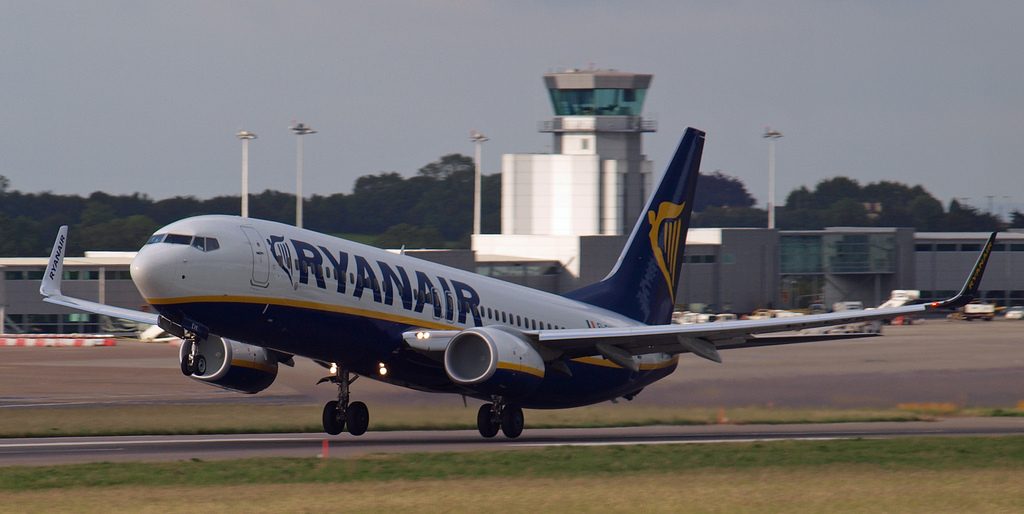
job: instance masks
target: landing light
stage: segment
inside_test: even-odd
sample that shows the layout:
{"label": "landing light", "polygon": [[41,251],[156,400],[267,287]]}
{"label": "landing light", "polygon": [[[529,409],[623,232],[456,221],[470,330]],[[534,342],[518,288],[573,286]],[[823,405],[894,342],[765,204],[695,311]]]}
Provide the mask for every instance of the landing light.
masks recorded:
{"label": "landing light", "polygon": [[338,367],[336,363],[331,363],[331,365],[329,369],[330,374],[335,375],[338,371]]}
{"label": "landing light", "polygon": [[378,371],[381,376],[386,376],[388,372],[388,370],[385,364],[386,363],[381,362],[377,365],[379,365],[379,369]]}
{"label": "landing light", "polygon": [[421,331],[416,333],[416,338],[419,339],[426,339],[430,338],[430,332]]}

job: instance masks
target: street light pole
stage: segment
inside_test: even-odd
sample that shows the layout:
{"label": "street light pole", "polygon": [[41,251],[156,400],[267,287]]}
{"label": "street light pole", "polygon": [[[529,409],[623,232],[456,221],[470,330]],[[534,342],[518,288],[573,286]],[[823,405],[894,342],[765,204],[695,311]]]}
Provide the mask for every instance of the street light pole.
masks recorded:
{"label": "street light pole", "polygon": [[768,215],[768,229],[775,229],[775,141],[783,137],[782,133],[767,127],[762,137],[768,140],[769,148],[769,156],[768,199],[767,203]]}
{"label": "street light pole", "polygon": [[470,139],[475,145],[475,151],[474,196],[473,236],[481,233],[481,151],[482,143],[490,140],[484,135],[473,129],[470,133]]}
{"label": "street light pole", "polygon": [[302,136],[307,135],[314,134],[318,131],[312,129],[303,123],[300,122],[289,128],[297,135],[297,161],[296,165],[297,171],[296,204],[296,225],[299,229],[303,227],[303,197],[302,188],[303,166],[303,145]]}
{"label": "street light pole", "polygon": [[242,141],[242,156],[241,209],[241,217],[246,218],[249,216],[248,212],[249,208],[248,179],[248,149],[249,141],[257,138],[257,134],[244,130],[240,130],[235,136]]}

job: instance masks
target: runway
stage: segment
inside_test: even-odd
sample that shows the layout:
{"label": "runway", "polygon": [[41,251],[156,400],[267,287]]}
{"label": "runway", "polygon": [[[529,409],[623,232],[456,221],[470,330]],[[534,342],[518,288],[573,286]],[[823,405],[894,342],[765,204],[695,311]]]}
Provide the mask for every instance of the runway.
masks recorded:
{"label": "runway", "polygon": [[0,465],[39,465],[112,461],[169,461],[194,459],[209,460],[266,457],[316,457],[321,455],[326,439],[329,458],[342,458],[373,454],[392,454],[426,452],[519,450],[552,446],[608,446],[646,444],[685,444],[783,440],[816,440],[918,436],[977,436],[1024,435],[1024,418],[953,418],[932,422],[898,422],[768,425],[665,426],[591,429],[528,429],[517,440],[507,440],[500,436],[486,441],[474,431],[416,431],[370,432],[360,437],[344,436],[326,437],[322,434],[249,434],[233,435],[40,438],[0,440]]}

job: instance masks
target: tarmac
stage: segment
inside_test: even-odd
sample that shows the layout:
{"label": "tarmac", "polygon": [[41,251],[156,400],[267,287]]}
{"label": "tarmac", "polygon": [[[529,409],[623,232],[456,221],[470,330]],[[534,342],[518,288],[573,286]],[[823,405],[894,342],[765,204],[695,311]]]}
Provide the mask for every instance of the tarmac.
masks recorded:
{"label": "tarmac", "polygon": [[[927,320],[911,326],[886,326],[881,337],[722,352],[723,364],[712,363],[692,355],[683,355],[675,374],[645,389],[633,402],[651,406],[737,407],[750,406],[863,408],[889,408],[901,403],[953,403],[962,407],[1014,407],[1024,400],[1024,321],[998,319],[994,322]],[[337,391],[330,385],[315,386],[326,371],[311,361],[297,357],[294,369],[282,366],[277,380],[268,390],[252,396],[233,393],[183,377],[178,369],[176,345],[119,341],[115,347],[0,347],[0,409],[50,405],[90,405],[164,402],[187,403],[235,402],[320,403],[332,399]],[[413,391],[370,380],[361,380],[353,386],[353,398],[370,404],[415,405],[462,405],[462,397]]]}

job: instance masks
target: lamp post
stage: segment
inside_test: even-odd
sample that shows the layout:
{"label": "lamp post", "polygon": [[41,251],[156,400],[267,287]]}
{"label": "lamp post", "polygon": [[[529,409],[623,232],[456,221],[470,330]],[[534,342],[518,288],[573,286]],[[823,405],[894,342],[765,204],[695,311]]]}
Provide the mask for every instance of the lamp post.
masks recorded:
{"label": "lamp post", "polygon": [[483,143],[489,140],[486,136],[475,130],[470,131],[470,139],[475,145],[475,151],[474,196],[473,236],[481,233],[481,148]]}
{"label": "lamp post", "polygon": [[769,150],[769,157],[768,196],[767,206],[768,214],[768,229],[775,229],[775,141],[783,137],[782,133],[767,127],[762,137],[768,140]]}
{"label": "lamp post", "polygon": [[249,141],[257,138],[257,134],[244,130],[240,130],[235,136],[242,141],[242,164],[241,195],[241,217],[248,218],[249,199],[248,188],[248,149]]}
{"label": "lamp post", "polygon": [[301,229],[303,225],[303,197],[302,188],[303,166],[303,145],[302,136],[306,135],[315,134],[317,131],[300,122],[289,128],[297,135],[297,162],[296,166],[297,170],[296,205],[296,226]]}

